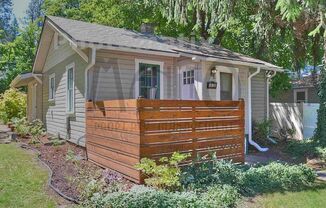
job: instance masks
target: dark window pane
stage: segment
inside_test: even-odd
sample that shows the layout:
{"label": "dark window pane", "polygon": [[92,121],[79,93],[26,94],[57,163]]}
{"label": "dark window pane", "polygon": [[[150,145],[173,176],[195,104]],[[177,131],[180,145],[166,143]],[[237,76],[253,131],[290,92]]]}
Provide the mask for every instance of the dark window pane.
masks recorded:
{"label": "dark window pane", "polygon": [[221,92],[220,94],[221,100],[232,100],[232,74],[230,73],[225,73],[221,72],[220,75],[220,84]]}

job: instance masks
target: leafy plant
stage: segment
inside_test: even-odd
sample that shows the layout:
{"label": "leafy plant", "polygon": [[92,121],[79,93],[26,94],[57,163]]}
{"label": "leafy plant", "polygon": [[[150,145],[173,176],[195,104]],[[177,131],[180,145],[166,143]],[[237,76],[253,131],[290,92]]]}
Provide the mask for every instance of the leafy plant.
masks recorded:
{"label": "leafy plant", "polygon": [[73,161],[73,163],[76,159],[76,156],[74,151],[73,150],[69,148],[67,151],[66,156],[66,161]]}
{"label": "leafy plant", "polygon": [[29,124],[29,129],[32,141],[35,142],[39,142],[40,137],[44,135],[45,133],[44,125],[43,124],[41,120],[37,119],[33,121]]}
{"label": "leafy plant", "polygon": [[11,119],[16,118],[22,118],[27,115],[26,114],[26,105],[27,100],[26,98],[26,94],[16,89],[8,89],[10,90],[6,90],[3,94],[0,94],[0,120],[1,120],[5,123],[9,122]]}
{"label": "leafy plant", "polygon": [[191,155],[189,154],[182,154],[175,151],[170,158],[164,157],[160,158],[159,161],[160,164],[157,164],[155,160],[144,158],[141,159],[140,163],[135,166],[137,170],[141,170],[146,176],[145,182],[146,184],[154,187],[161,188],[173,189],[178,187],[181,185],[180,182],[181,169],[178,165],[183,161]]}
{"label": "leafy plant", "polygon": [[253,124],[253,136],[255,139],[255,140],[259,142],[259,144],[265,145],[269,144],[268,143],[267,137],[269,136],[269,130],[271,125],[271,121],[269,120],[264,120],[260,122],[254,121]]}
{"label": "leafy plant", "polygon": [[14,126],[15,126],[15,130],[20,136],[25,137],[30,133],[30,129],[29,124],[26,117],[18,118],[14,117],[16,118],[12,118],[12,120],[11,120]]}

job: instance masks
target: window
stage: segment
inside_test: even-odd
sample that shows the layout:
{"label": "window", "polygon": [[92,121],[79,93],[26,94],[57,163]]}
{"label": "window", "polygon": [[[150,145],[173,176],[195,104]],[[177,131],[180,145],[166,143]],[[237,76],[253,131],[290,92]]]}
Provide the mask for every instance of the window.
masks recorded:
{"label": "window", "polygon": [[149,60],[135,59],[136,70],[135,71],[135,98],[139,98],[140,97],[148,99],[162,99],[163,97],[163,62],[153,61]]}
{"label": "window", "polygon": [[232,81],[233,77],[232,73],[227,73],[221,72],[220,75],[220,99],[223,100],[232,100],[232,91],[233,93],[232,86]]}
{"label": "window", "polygon": [[54,100],[55,98],[55,74],[51,74],[49,77],[49,100]]}
{"label": "window", "polygon": [[67,96],[66,94],[67,102],[67,113],[74,113],[74,64],[72,64],[66,67],[67,80],[66,85],[67,83]]}
{"label": "window", "polygon": [[295,103],[298,103],[307,102],[307,97],[308,97],[307,93],[308,94],[306,89],[294,89],[294,99]]}
{"label": "window", "polygon": [[190,84],[194,84],[194,70],[186,70],[188,71],[184,71],[183,74],[183,84],[185,85]]}

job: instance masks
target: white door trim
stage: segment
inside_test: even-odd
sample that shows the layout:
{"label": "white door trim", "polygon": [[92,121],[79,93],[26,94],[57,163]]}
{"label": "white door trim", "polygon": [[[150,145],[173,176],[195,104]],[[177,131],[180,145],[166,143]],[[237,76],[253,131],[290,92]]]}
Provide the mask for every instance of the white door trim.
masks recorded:
{"label": "white door trim", "polygon": [[37,113],[37,93],[36,95],[37,91],[37,83],[34,83],[32,86],[32,116],[31,114],[32,120],[35,120],[37,116],[36,117]]}
{"label": "white door trim", "polygon": [[217,69],[216,76],[217,87],[216,92],[216,100],[220,100],[221,99],[220,90],[221,89],[220,82],[220,73],[222,72],[227,73],[231,73],[233,78],[232,81],[232,100],[237,100],[239,99],[239,95],[238,90],[239,92],[238,86],[239,74],[239,70],[240,69],[236,68],[221,66],[216,66],[216,71]]}
{"label": "white door trim", "polygon": [[164,99],[164,78],[164,62],[150,60],[140,59],[135,59],[135,98],[136,100],[139,96],[139,65],[140,63],[149,64],[159,65],[160,67],[160,99]]}

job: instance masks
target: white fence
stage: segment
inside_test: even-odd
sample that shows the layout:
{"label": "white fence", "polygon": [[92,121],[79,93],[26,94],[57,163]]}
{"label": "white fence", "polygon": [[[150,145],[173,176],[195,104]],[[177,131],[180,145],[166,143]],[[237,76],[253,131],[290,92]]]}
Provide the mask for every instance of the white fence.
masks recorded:
{"label": "white fence", "polygon": [[316,127],[317,117],[317,111],[319,108],[319,103],[270,103],[270,118],[272,121],[272,133],[274,132],[274,136],[278,136],[275,133],[279,132],[282,129],[286,129],[286,128],[295,130],[294,139],[300,140],[309,138],[313,136],[314,131]]}

